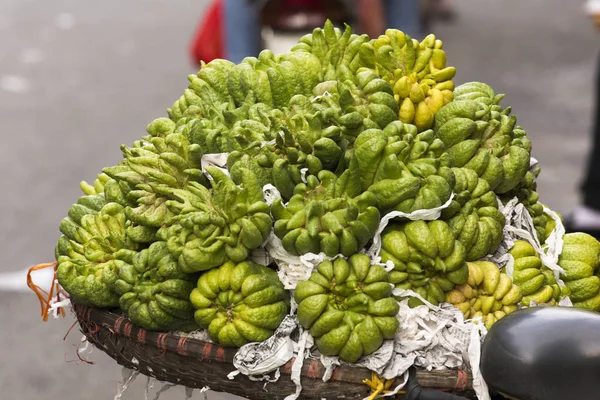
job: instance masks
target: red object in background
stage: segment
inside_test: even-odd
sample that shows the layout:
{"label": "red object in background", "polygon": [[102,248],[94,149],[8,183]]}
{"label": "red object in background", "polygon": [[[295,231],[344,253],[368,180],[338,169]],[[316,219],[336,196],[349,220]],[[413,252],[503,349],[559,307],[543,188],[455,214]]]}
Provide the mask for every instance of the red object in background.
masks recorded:
{"label": "red object in background", "polygon": [[191,60],[194,64],[198,64],[202,61],[206,63],[218,58],[225,58],[224,18],[223,5],[223,0],[214,0],[201,21],[196,33],[194,36],[189,48]]}

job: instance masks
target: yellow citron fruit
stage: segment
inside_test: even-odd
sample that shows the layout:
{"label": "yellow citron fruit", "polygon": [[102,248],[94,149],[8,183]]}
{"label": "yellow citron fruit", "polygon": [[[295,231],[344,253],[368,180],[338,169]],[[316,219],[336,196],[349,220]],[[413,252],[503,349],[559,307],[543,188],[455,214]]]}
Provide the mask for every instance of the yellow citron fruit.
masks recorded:
{"label": "yellow citron fruit", "polygon": [[442,94],[444,98],[444,105],[448,104],[449,103],[454,99],[454,95],[453,91],[449,90],[442,90]]}
{"label": "yellow citron fruit", "polygon": [[489,330],[493,325],[496,321],[495,315],[490,313],[485,316],[484,320],[485,328]]}
{"label": "yellow citron fruit", "polygon": [[446,293],[446,301],[453,304],[457,304],[462,303],[466,301],[466,297],[464,295],[461,291],[457,289],[454,289]]}
{"label": "yellow citron fruit", "polygon": [[415,83],[413,83],[410,92],[409,97],[411,101],[412,102],[416,104],[421,104],[419,103],[425,100],[425,94],[422,89],[422,88],[419,84]]}
{"label": "yellow citron fruit", "polygon": [[470,263],[468,262],[469,277],[467,283],[469,286],[474,287],[478,286],[482,281],[483,279],[483,271],[474,263]]}
{"label": "yellow citron fruit", "polygon": [[478,261],[473,263],[479,266],[483,273],[483,287],[484,291],[490,294],[494,293],[499,283],[500,277],[500,271],[498,267],[494,263],[486,261]]}
{"label": "yellow citron fruit", "polygon": [[394,94],[398,96],[398,98],[405,98],[409,96],[411,92],[411,85],[408,80],[408,76],[403,76],[395,83],[394,88]]}
{"label": "yellow citron fruit", "polygon": [[464,302],[456,304],[455,305],[463,314],[466,318],[469,318],[469,314],[471,309],[471,305],[467,302]]}
{"label": "yellow citron fruit", "polygon": [[457,286],[446,294],[446,302],[453,304],[461,311],[466,318],[474,318],[481,317],[483,322],[488,329],[498,320],[510,313],[517,310],[522,297],[520,288],[514,284],[509,276],[501,272],[496,264],[486,261],[467,262],[469,274],[467,283]]}
{"label": "yellow citron fruit", "polygon": [[481,310],[483,314],[487,314],[491,312],[493,308],[495,302],[495,298],[492,296],[484,296],[481,298],[482,304]]}
{"label": "yellow citron fruit", "polygon": [[515,285],[513,285],[509,291],[503,298],[501,301],[503,305],[508,306],[512,305],[519,302],[522,297],[521,291],[519,287]]}
{"label": "yellow citron fruit", "polygon": [[505,274],[501,274],[499,280],[498,286],[493,294],[495,299],[497,300],[501,300],[508,292],[511,288],[512,286],[512,282],[509,276]]}
{"label": "yellow citron fruit", "polygon": [[415,107],[413,102],[407,96],[402,102],[401,107],[400,105],[399,117],[400,121],[404,122],[405,123],[412,123],[415,116]]}
{"label": "yellow citron fruit", "polygon": [[445,104],[444,97],[442,93],[439,89],[433,88],[428,93],[429,97],[425,100],[427,105],[434,114],[438,112]]}
{"label": "yellow citron fruit", "polygon": [[425,102],[420,102],[417,107],[414,119],[414,124],[419,130],[424,130],[433,125],[434,118],[434,114]]}
{"label": "yellow citron fruit", "polygon": [[[390,29],[383,35],[374,40],[371,45],[366,45],[367,51],[375,61],[371,68],[377,68],[378,74],[392,85],[394,98],[400,106],[398,117],[402,122],[415,125],[420,132],[430,129],[433,125],[436,113],[445,105],[453,100],[453,91],[455,87],[453,80],[457,70],[451,66],[447,66],[447,56],[443,49],[443,43],[433,35],[429,35],[420,42],[397,30]],[[408,105],[407,98],[412,104]]]}
{"label": "yellow citron fruit", "polygon": [[476,292],[472,287],[467,284],[457,285],[457,289],[463,294],[466,299],[471,299],[477,296]]}

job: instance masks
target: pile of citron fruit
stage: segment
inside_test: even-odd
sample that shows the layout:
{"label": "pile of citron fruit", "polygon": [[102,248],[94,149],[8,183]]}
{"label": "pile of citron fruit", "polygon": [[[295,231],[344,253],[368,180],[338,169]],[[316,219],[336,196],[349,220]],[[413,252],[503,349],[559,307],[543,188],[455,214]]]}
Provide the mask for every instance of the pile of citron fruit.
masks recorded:
{"label": "pile of citron fruit", "polygon": [[[320,353],[352,362],[379,349],[385,339],[393,339],[398,326],[399,301],[408,293],[409,305],[450,303],[487,327],[522,306],[557,303],[567,295],[575,306],[600,311],[599,242],[583,233],[566,234],[559,262],[566,274],[558,276],[543,263],[540,252],[556,223],[537,198],[536,179],[540,169],[530,169],[531,142],[499,95],[486,83],[472,82],[454,87],[455,67],[448,66],[441,41],[431,34],[420,42],[395,29],[373,39],[327,25],[304,37],[286,54],[276,55],[267,50],[236,65],[223,59],[204,64],[196,75],[189,75],[189,86],[168,111],[168,116],[151,121],[144,136],[130,146],[122,146],[123,161],[104,170],[92,184],[81,183],[83,193],[60,224],[61,236],[56,247],[58,280],[74,302],[99,308],[118,309],[140,327],[157,331],[206,329],[214,343],[237,347],[269,338],[296,302],[298,322],[310,332]],[[292,256],[320,253],[324,260],[290,291],[283,287],[276,263],[262,266],[251,260],[252,253],[270,241]],[[506,239],[503,205],[516,197],[531,216],[533,233],[540,247],[523,240],[511,240],[512,276],[488,259]],[[375,257],[366,255],[383,217],[393,211],[395,216],[381,233],[381,249]],[[408,220],[409,213],[435,208],[441,210],[435,220]],[[214,153],[226,158],[226,167],[218,167],[206,162]],[[277,188],[278,199],[266,201],[263,188]]]}

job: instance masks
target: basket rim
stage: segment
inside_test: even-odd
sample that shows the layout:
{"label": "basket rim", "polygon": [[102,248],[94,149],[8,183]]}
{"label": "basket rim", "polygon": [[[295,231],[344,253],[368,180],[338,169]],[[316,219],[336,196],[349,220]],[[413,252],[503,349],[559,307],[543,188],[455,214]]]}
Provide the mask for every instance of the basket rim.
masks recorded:
{"label": "basket rim", "polygon": [[[213,362],[233,365],[233,360],[238,348],[226,348],[214,343],[207,342],[196,338],[177,335],[171,332],[163,332],[149,331],[136,325],[124,315],[110,310],[86,306],[78,303],[72,303],[72,308],[80,325],[85,325],[92,328],[83,330],[86,336],[102,329],[109,331],[111,335],[121,336],[135,340],[143,345],[155,347],[163,353],[169,352],[176,353],[181,356],[196,359],[202,362]],[[417,369],[417,378],[421,386],[433,388],[460,392],[472,390],[472,376],[469,370],[457,369],[452,369],[433,371]],[[356,384],[362,384],[364,379],[371,378],[372,371],[366,368],[341,365],[334,369],[329,381]],[[326,369],[319,359],[305,359],[301,374],[302,378],[323,379]],[[287,363],[280,367],[282,375],[291,375],[292,370],[296,357],[292,357]]]}

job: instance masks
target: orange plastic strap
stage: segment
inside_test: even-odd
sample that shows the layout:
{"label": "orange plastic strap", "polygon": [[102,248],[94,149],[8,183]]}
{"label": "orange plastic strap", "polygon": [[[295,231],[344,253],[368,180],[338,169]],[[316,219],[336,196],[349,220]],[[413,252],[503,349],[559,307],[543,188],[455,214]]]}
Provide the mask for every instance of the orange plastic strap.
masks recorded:
{"label": "orange plastic strap", "polygon": [[[28,270],[27,277],[27,286],[37,295],[41,308],[41,315],[44,322],[48,320],[50,305],[56,292],[56,299],[60,301],[60,289],[58,283],[56,283],[56,272],[57,262],[50,263],[46,263],[35,265]],[[50,291],[48,292],[33,283],[32,272],[52,267],[54,272],[51,286],[50,287]],[[61,316],[65,317],[65,312],[63,308],[59,308],[59,312]]]}

